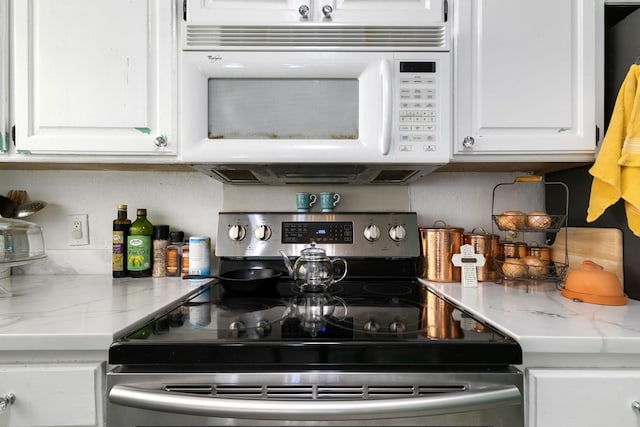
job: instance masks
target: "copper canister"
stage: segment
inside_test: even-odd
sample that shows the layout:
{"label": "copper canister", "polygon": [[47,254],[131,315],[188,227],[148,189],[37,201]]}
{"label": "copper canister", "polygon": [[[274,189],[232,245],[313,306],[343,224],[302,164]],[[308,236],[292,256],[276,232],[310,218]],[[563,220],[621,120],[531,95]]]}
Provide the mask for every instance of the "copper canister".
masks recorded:
{"label": "copper canister", "polygon": [[454,307],[453,306],[431,292],[426,292],[425,302],[423,306],[421,320],[421,328],[425,333],[428,338],[443,339],[455,339],[463,337],[463,332],[461,328],[460,321],[453,318]]}
{"label": "copper canister", "polygon": [[461,268],[453,266],[452,259],[453,255],[460,253],[464,229],[455,227],[420,227],[422,266],[421,277],[431,281],[442,282],[459,282],[461,279]]}
{"label": "copper canister", "polygon": [[545,262],[549,263],[551,260],[551,248],[548,246],[533,246],[533,245],[529,247],[529,255],[534,256]]}
{"label": "copper canister", "polygon": [[473,233],[463,234],[463,243],[472,245],[475,253],[483,255],[485,259],[485,263],[483,267],[476,266],[477,280],[481,282],[486,281],[496,281],[498,277],[495,260],[498,255],[499,236],[497,235],[486,233]]}
{"label": "copper canister", "polygon": [[528,248],[526,243],[522,242],[499,242],[499,255],[501,259],[510,258],[522,258],[528,255]]}

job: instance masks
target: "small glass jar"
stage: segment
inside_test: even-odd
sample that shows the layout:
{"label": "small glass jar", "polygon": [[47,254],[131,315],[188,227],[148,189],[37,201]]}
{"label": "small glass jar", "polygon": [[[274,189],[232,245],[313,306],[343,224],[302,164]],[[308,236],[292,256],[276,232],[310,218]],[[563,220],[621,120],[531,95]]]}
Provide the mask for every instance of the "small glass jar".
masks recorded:
{"label": "small glass jar", "polygon": [[170,233],[170,243],[167,249],[167,254],[166,275],[172,277],[178,277],[181,275],[182,255],[182,249],[184,238],[184,232],[180,231],[174,231]]}
{"label": "small glass jar", "polygon": [[189,274],[189,245],[188,240],[185,240],[185,241],[181,249],[181,275],[185,275]]}
{"label": "small glass jar", "polygon": [[153,254],[152,277],[166,277],[167,257],[167,249],[169,241],[169,225],[157,225],[153,227]]}

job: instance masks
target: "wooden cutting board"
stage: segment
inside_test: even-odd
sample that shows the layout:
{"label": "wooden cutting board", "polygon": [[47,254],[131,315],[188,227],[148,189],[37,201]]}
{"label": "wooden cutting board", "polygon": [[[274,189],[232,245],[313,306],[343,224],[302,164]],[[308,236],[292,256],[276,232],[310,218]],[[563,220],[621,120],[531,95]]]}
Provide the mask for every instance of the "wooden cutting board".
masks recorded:
{"label": "wooden cutting board", "polygon": [[603,266],[605,270],[615,273],[623,284],[624,277],[623,268],[623,235],[621,230],[614,228],[568,227],[566,236],[564,227],[557,233],[555,243],[551,246],[552,260],[555,262],[565,263],[565,245],[568,238],[568,249],[569,271],[577,269],[582,261],[586,260],[590,260]]}

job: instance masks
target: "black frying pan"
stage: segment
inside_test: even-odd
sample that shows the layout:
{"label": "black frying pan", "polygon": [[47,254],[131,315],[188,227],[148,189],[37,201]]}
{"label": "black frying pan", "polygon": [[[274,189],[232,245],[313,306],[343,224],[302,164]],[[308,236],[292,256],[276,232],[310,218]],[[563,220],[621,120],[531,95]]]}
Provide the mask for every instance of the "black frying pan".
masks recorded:
{"label": "black frying pan", "polygon": [[249,269],[234,270],[217,275],[210,276],[208,275],[185,275],[182,279],[218,278],[225,291],[236,293],[241,293],[245,294],[256,293],[274,288],[283,273],[274,269],[264,268],[251,268]]}

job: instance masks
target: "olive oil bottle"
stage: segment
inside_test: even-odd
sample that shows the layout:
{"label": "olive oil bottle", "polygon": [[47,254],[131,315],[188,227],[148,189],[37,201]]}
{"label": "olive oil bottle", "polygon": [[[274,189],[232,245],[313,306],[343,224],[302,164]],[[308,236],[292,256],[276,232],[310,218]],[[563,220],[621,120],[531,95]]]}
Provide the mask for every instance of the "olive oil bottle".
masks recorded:
{"label": "olive oil bottle", "polygon": [[112,244],[112,274],[114,278],[124,277],[128,276],[127,261],[126,262],[127,250],[127,241],[131,224],[131,222],[127,216],[127,205],[125,204],[118,205],[117,218],[113,221]]}
{"label": "olive oil bottle", "polygon": [[137,209],[137,219],[131,225],[127,242],[127,267],[129,272],[129,276],[138,278],[151,276],[152,272],[152,245],[153,225],[147,220],[147,209]]}

